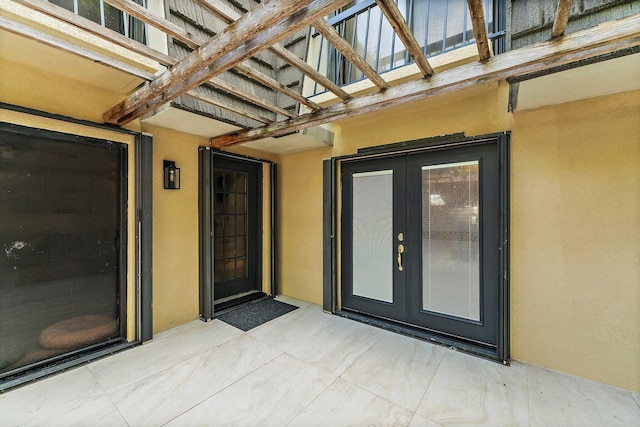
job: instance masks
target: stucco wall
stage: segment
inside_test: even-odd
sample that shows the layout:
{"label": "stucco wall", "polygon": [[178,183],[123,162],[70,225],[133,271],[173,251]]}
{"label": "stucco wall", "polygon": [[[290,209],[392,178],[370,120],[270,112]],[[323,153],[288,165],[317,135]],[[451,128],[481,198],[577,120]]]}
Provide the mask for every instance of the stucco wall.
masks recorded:
{"label": "stucco wall", "polygon": [[508,86],[491,85],[342,121],[334,126],[335,144],[333,148],[288,155],[280,158],[281,230],[281,291],[288,295],[321,304],[322,222],[321,159],[356,152],[356,148],[461,132],[469,136],[511,130],[511,333],[513,358],[578,375],[631,390],[640,390],[640,243],[640,97],[637,91],[580,101],[513,114],[507,112]]}
{"label": "stucco wall", "polygon": [[[507,113],[507,85],[489,85],[347,120],[335,125],[335,147],[270,158],[279,163],[280,283],[282,294],[321,304],[322,286],[322,158],[354,152],[361,147],[460,132],[473,135],[512,130],[511,180],[512,215],[511,286],[512,356],[517,359],[575,374],[631,390],[640,391],[640,219],[640,91],[630,92],[512,114]],[[154,248],[154,329],[158,331],[198,318],[197,184],[197,146],[208,142],[203,138],[152,127],[142,129],[135,122],[131,127],[154,135]],[[97,122],[101,122],[101,114],[123,96],[55,75],[9,63],[1,66],[0,101]],[[163,158],[176,161],[182,172],[182,190],[163,191],[160,177]]]}
{"label": "stucco wall", "polygon": [[[156,127],[143,126],[144,131],[153,134],[153,310],[154,332],[158,332],[198,318],[198,271],[199,267],[198,246],[198,146],[208,143],[205,138]],[[163,190],[163,160],[173,160],[181,170],[181,190]]]}
{"label": "stucco wall", "polygon": [[512,356],[517,359],[575,374],[636,391],[640,389],[640,199],[640,93],[636,91],[514,114],[513,123],[511,193],[512,254],[511,263],[512,275]]}
{"label": "stucco wall", "polygon": [[279,274],[279,290],[282,294],[318,304],[322,304],[322,202],[322,159],[331,157],[331,150],[327,148],[313,150],[282,156],[278,163],[279,231]]}

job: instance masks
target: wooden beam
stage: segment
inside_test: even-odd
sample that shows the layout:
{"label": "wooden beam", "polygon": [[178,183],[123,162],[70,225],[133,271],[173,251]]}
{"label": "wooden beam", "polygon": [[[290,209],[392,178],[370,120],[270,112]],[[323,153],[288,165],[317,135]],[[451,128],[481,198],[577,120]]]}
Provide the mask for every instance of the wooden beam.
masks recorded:
{"label": "wooden beam", "polygon": [[118,124],[125,124],[143,115],[147,112],[169,101],[206,81],[212,77],[225,71],[292,33],[331,12],[335,8],[347,3],[349,0],[280,0],[262,3],[252,11],[248,12],[240,19],[226,28],[199,48],[192,52],[152,82],[144,85],[104,114],[104,120],[109,123]]}
{"label": "wooden beam", "polygon": [[229,24],[237,20],[241,17],[241,14],[236,11],[220,1],[214,0],[192,0],[197,4],[207,10],[211,12],[217,16],[222,20]]}
{"label": "wooden beam", "polygon": [[159,29],[186,44],[190,47],[196,49],[200,44],[195,39],[195,37],[182,28],[149,11],[149,10],[140,5],[130,0],[104,0],[104,2],[154,27]]}
{"label": "wooden beam", "polygon": [[376,0],[376,2],[387,19],[401,40],[416,64],[424,76],[429,77],[435,73],[432,68],[414,36],[396,4],[393,0]]}
{"label": "wooden beam", "polygon": [[[155,60],[162,65],[169,67],[175,65],[177,60],[114,31],[106,31],[103,26],[47,1],[43,0],[13,0],[31,9],[75,26],[96,36],[120,46],[124,47],[149,59]],[[207,83],[214,87],[264,109],[289,117],[295,117],[296,115],[255,95],[248,93],[237,87],[219,78],[212,78]],[[238,109],[234,106],[232,111]],[[237,113],[247,117],[246,114]]]}
{"label": "wooden beam", "polygon": [[552,30],[551,38],[560,37],[564,35],[568,22],[572,4],[572,0],[559,0],[557,6],[556,13]]}
{"label": "wooden beam", "polygon": [[[102,54],[100,54],[80,46],[55,37],[19,23],[0,17],[0,28],[16,34],[79,57],[103,64],[148,81],[152,81],[156,76],[153,74],[142,70]],[[239,108],[196,91],[191,90],[186,94],[202,101],[216,106],[262,123],[268,124],[273,122],[273,121]]]}
{"label": "wooden beam", "polygon": [[303,96],[299,93],[293,90],[274,79],[250,66],[246,62],[237,64],[234,68],[235,71],[268,87],[283,94],[296,101],[308,107],[312,110],[316,110],[321,108],[319,105]]}
{"label": "wooden beam", "polygon": [[488,59],[491,55],[485,21],[483,6],[483,0],[468,0],[468,4],[477,46],[480,60],[481,61]]}
{"label": "wooden beam", "polygon": [[303,60],[281,45],[277,44],[271,47],[270,50],[291,65],[325,88],[333,93],[341,99],[345,101],[351,99],[352,97],[340,87],[325,76],[317,71]]}
{"label": "wooden beam", "polygon": [[12,33],[38,42],[64,52],[69,53],[112,68],[144,80],[152,80],[155,75],[108,56],[58,38],[25,25],[0,16],[0,29],[5,30]]}
{"label": "wooden beam", "polygon": [[317,71],[303,60],[281,45],[277,44],[270,48],[271,51],[313,80],[330,91],[343,100],[350,100],[352,97],[340,87],[325,76]]}
{"label": "wooden beam", "polygon": [[[336,84],[326,77],[317,71],[303,60],[291,52],[283,46],[279,44],[275,44],[268,49],[283,60],[296,68],[305,75],[343,100],[351,99],[351,96]],[[241,18],[241,15],[218,1],[212,0],[193,0],[198,4],[221,18],[230,24]]]}
{"label": "wooden beam", "polygon": [[366,113],[373,112],[438,95],[476,86],[542,71],[606,54],[640,46],[640,15],[636,14],[630,17],[601,24],[599,26],[567,35],[562,38],[532,45],[492,57],[483,62],[476,62],[456,67],[442,72],[429,79],[421,79],[394,86],[383,92],[362,96],[345,103],[334,104],[318,112],[302,115],[295,119],[277,122],[270,125],[242,132],[211,138],[210,145],[219,148],[265,138],[278,136],[307,128]]}
{"label": "wooden beam", "polygon": [[139,54],[155,61],[163,65],[164,60],[169,57],[143,44],[114,31],[108,31],[101,25],[46,0],[13,0],[14,2],[22,5],[30,9],[44,14],[81,29],[89,33]]}
{"label": "wooden beam", "polygon": [[328,23],[325,19],[321,19],[312,24],[313,27],[340,52],[354,65],[361,70],[366,77],[381,90],[387,89],[390,85],[381,78],[381,77],[365,59],[353,49],[349,43],[344,39],[340,35],[333,26]]}
{"label": "wooden beam", "polygon": [[214,77],[209,80],[206,83],[220,90],[268,110],[275,112],[286,117],[296,117],[297,115],[265,100],[253,94],[244,91],[240,88],[218,77]]}
{"label": "wooden beam", "polygon": [[237,114],[254,120],[263,123],[268,124],[273,122],[273,121],[256,114],[254,114],[243,109],[235,107],[230,104],[210,96],[203,93],[200,90],[196,89],[187,92],[186,95],[202,101],[209,104],[222,108]]}
{"label": "wooden beam", "polygon": [[[153,14],[149,13],[146,9],[130,0],[105,0],[116,7],[120,8],[143,22],[156,28],[163,32],[170,34],[177,40],[194,49],[206,42],[207,40],[201,39],[169,21]],[[251,79],[264,85],[314,110],[320,108],[318,105],[308,100],[304,97],[265,74],[243,63],[236,66],[235,70]],[[18,0],[22,2],[30,0]]]}

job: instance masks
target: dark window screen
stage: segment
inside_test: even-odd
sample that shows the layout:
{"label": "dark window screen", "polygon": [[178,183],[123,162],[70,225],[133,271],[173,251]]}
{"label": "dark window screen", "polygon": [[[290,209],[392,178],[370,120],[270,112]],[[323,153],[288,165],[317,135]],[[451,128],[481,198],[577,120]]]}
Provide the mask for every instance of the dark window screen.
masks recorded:
{"label": "dark window screen", "polygon": [[126,145],[22,127],[0,125],[0,376],[38,365],[98,344],[116,341],[123,336],[124,290],[126,239],[126,162],[127,156]]}
{"label": "dark window screen", "polygon": [[246,263],[247,255],[247,173],[236,171],[229,171],[217,168],[214,172],[214,184],[215,198],[214,205],[215,279],[215,283],[237,279],[243,279],[247,277],[247,267]]}

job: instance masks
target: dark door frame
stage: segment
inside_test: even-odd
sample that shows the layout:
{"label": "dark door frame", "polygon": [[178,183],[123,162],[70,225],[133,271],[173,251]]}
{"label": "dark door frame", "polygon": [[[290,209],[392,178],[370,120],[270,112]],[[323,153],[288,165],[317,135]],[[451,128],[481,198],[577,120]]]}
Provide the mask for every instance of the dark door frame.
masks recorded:
{"label": "dark door frame", "polygon": [[265,207],[262,202],[263,194],[263,178],[264,172],[260,168],[265,164],[269,166],[270,182],[270,199],[267,207],[270,212],[270,240],[269,244],[271,249],[270,277],[271,283],[270,292],[272,296],[276,296],[278,292],[277,280],[278,276],[276,257],[277,253],[277,165],[271,161],[217,150],[206,147],[199,147],[199,265],[199,301],[200,319],[206,322],[214,318],[214,302],[215,298],[213,290],[214,276],[214,266],[212,262],[214,256],[213,221],[212,175],[214,167],[214,159],[226,159],[254,163],[259,165],[259,216],[257,225],[259,237],[258,247],[259,251],[257,256],[259,265],[256,272],[257,280],[262,290],[263,234],[263,211]]}
{"label": "dark door frame", "polygon": [[[336,314],[375,324],[387,328],[461,349],[506,364],[510,363],[509,265],[509,148],[510,132],[499,133],[472,137],[467,137],[462,133],[361,149],[356,154],[336,157],[323,161],[323,310]],[[492,141],[497,144],[499,168],[498,184],[499,188],[498,200],[500,217],[499,224],[499,266],[497,340],[496,349],[488,350],[469,342],[463,342],[426,330],[401,324],[373,319],[369,317],[342,312],[338,306],[339,284],[338,279],[339,253],[340,214],[338,210],[340,171],[342,161],[358,158],[388,156],[411,152],[426,152],[460,146],[471,146]]]}

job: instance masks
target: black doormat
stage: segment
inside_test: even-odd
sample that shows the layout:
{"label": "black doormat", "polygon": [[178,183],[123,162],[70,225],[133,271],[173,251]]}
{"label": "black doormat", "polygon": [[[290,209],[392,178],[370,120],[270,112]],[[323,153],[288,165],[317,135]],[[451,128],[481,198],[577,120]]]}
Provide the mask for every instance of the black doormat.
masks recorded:
{"label": "black doormat", "polygon": [[268,298],[253,301],[216,316],[216,318],[228,324],[246,332],[254,328],[294,310],[298,307]]}

